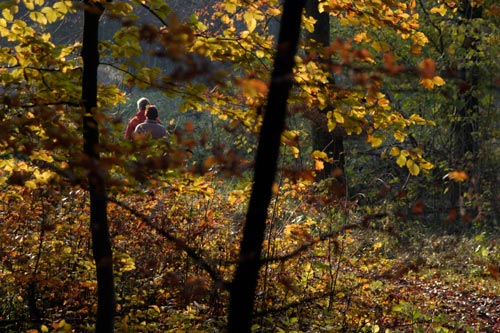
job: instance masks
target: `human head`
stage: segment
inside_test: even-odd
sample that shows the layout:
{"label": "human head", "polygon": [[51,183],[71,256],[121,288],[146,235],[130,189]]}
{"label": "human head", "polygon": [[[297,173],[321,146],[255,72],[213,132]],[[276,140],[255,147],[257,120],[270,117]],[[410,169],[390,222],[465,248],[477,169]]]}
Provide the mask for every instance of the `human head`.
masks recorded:
{"label": "human head", "polygon": [[158,118],[158,111],[156,106],[155,105],[151,105],[147,108],[146,112],[146,116],[148,119],[155,120]]}
{"label": "human head", "polygon": [[137,109],[140,110],[146,110],[147,106],[151,104],[150,103],[149,99],[142,97],[137,102]]}

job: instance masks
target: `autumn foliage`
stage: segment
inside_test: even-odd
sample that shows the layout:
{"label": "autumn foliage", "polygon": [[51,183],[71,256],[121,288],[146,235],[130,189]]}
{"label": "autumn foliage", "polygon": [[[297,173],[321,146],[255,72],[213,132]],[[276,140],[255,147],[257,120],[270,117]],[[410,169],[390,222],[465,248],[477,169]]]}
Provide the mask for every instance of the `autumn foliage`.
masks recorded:
{"label": "autumn foliage", "polygon": [[[278,44],[278,30],[286,31],[281,0],[213,0],[197,5],[182,1],[82,1],[7,0],[0,3],[0,297],[0,332],[83,332],[95,330],[98,286],[92,236],[89,175],[98,175],[105,192],[116,297],[115,332],[225,332],[236,272],[246,262],[240,258],[252,194],[258,203],[264,196],[254,194],[256,163],[265,171],[274,168],[268,155],[276,159],[259,256],[252,257],[258,268],[251,318],[252,332],[494,332],[500,330],[499,249],[498,113],[500,10],[495,1],[318,1],[318,12],[329,14],[330,45],[303,38],[315,30],[316,17],[302,14],[301,34],[293,60],[286,60],[286,75],[276,70],[277,57],[292,44]],[[83,12],[99,9],[99,61],[96,105],[89,106],[82,96],[82,46]],[[135,101],[145,95],[159,106],[160,118],[171,134],[164,140],[122,139],[127,120],[135,113]],[[345,169],[334,168],[324,179],[317,176],[335,162],[327,147],[313,148],[314,124],[320,124],[325,131],[343,137]],[[288,83],[290,96],[284,101],[286,120],[279,126],[266,127],[266,117],[280,110],[271,103],[273,84]],[[267,142],[259,142],[267,128],[276,137],[279,153],[254,157]],[[100,141],[90,147],[98,159],[85,152],[83,132],[96,129]],[[82,121],[91,117],[96,127]]]}

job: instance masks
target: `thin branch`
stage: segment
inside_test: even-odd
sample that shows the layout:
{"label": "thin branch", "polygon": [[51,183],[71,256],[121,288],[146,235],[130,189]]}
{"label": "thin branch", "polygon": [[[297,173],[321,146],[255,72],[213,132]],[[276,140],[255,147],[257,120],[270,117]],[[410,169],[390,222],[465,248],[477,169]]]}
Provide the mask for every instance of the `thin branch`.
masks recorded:
{"label": "thin branch", "polygon": [[261,260],[262,264],[269,262],[276,262],[278,261],[283,262],[290,259],[298,256],[302,254],[303,252],[319,243],[332,238],[350,229],[369,228],[375,229],[377,228],[370,227],[368,223],[370,221],[379,219],[388,215],[381,213],[379,214],[366,215],[361,222],[348,224],[341,226],[339,229],[326,233],[320,235],[315,239],[300,246],[291,252],[285,255],[265,258]]}
{"label": "thin branch", "polygon": [[204,259],[198,254],[196,250],[190,247],[182,240],[176,237],[167,231],[153,224],[150,217],[142,213],[113,197],[108,197],[109,201],[114,203],[120,207],[126,210],[134,216],[138,218],[159,234],[171,242],[180,250],[184,251],[197,265],[208,273],[216,285],[222,286],[225,290],[229,290],[230,286],[229,282],[224,280],[214,268]]}

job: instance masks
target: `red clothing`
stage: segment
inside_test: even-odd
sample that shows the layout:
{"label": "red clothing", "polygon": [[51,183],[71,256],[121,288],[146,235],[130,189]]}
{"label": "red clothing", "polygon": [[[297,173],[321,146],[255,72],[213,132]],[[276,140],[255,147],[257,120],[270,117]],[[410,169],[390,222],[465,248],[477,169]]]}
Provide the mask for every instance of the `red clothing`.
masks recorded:
{"label": "red clothing", "polygon": [[[138,125],[145,122],[147,118],[146,117],[146,110],[141,110],[137,112],[135,116],[131,118],[126,128],[124,136],[125,139],[132,139],[136,128]],[[162,122],[158,119],[154,121],[158,124],[162,124]]]}
{"label": "red clothing", "polygon": [[138,125],[142,123],[146,120],[145,111],[146,110],[139,110],[134,117],[131,118],[129,122],[125,131],[124,138],[127,139],[131,139],[133,136],[135,129]]}

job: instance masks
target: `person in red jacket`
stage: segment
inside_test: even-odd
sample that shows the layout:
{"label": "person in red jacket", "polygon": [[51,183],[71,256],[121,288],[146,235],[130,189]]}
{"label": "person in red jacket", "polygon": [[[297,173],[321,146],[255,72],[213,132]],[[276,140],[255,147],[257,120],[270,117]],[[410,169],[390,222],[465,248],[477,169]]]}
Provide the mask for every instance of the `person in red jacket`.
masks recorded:
{"label": "person in red jacket", "polygon": [[137,102],[137,110],[138,110],[134,117],[132,117],[129,121],[125,131],[124,138],[127,139],[132,139],[135,129],[138,125],[142,123],[146,120],[146,116],[145,113],[147,108],[150,104],[150,102],[148,98],[142,97]]}

